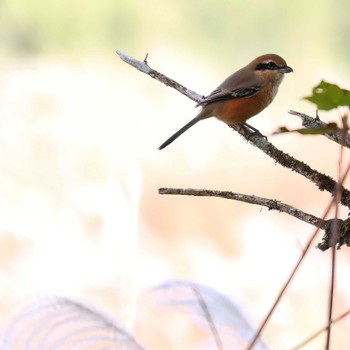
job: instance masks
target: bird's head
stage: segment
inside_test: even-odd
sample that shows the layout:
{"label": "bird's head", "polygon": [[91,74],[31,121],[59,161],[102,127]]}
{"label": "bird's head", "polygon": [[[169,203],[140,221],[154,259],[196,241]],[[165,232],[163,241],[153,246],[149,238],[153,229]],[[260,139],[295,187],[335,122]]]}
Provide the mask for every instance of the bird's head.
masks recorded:
{"label": "bird's head", "polygon": [[284,59],[278,55],[274,54],[266,54],[256,58],[256,59],[252,61],[249,65],[255,72],[265,80],[269,80],[275,83],[279,84],[282,80],[285,73],[293,72],[293,68],[289,67]]}

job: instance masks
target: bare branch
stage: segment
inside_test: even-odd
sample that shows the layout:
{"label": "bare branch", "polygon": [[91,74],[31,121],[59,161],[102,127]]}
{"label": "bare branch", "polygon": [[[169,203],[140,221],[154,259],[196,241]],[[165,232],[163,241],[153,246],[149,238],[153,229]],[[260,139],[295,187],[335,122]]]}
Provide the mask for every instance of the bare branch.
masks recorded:
{"label": "bare branch", "polygon": [[[334,196],[336,192],[337,184],[335,180],[330,177],[315,170],[303,162],[278,149],[263,136],[256,133],[244,125],[231,125],[229,126],[239,133],[253,145],[258,148],[281,165],[294,171],[305,177],[315,184],[321,191],[325,190]],[[341,186],[341,204],[350,208],[350,191]]]}
{"label": "bare branch", "polygon": [[[335,219],[325,220],[304,212],[292,206],[279,201],[253,195],[249,195],[228,191],[224,191],[201,189],[195,189],[187,188],[189,189],[177,188],[160,188],[158,194],[195,196],[210,197],[215,197],[234,200],[265,207],[271,210],[276,210],[285,213],[325,231],[325,232],[322,238],[322,242],[317,244],[317,248],[323,251],[335,246],[339,249],[342,245],[350,246],[350,218],[347,220]],[[335,220],[337,220],[337,224],[340,228],[339,240],[332,240],[332,228]]]}
{"label": "bare branch", "polygon": [[140,71],[148,75],[164,84],[171,87],[175,89],[192,100],[198,103],[203,100],[204,96],[198,94],[192,90],[189,89],[172,79],[171,79],[164,75],[149,67],[147,62],[148,54],[144,61],[139,61],[128,55],[119,50],[115,51],[123,61],[139,70]]}
{"label": "bare branch", "polygon": [[[327,123],[321,121],[318,117],[314,118],[302,113],[292,110],[288,112],[293,115],[299,116],[302,120],[302,124],[305,128],[309,129],[314,128],[323,128],[327,127]],[[333,141],[339,144],[343,142],[345,147],[350,148],[350,134],[348,133],[345,134],[345,138],[346,139],[342,140],[344,132],[342,129],[337,130],[339,131],[333,132],[328,132],[323,134],[324,136]]]}
{"label": "bare branch", "polygon": [[253,195],[247,195],[239,193],[228,191],[222,191],[202,189],[193,189],[171,188],[159,188],[159,194],[186,195],[193,196],[217,197],[221,198],[234,200],[257,205],[265,207],[271,210],[276,210],[290,215],[298,219],[322,229],[327,222],[310,214],[304,212],[289,205],[279,201],[261,197]]}

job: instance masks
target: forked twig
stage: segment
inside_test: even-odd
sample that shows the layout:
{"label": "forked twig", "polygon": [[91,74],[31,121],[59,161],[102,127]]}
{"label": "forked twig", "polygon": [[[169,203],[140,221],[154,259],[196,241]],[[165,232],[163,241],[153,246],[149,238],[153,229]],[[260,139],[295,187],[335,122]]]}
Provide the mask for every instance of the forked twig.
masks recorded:
{"label": "forked twig", "polygon": [[[298,112],[290,109],[289,113],[293,115],[299,116],[302,120],[302,125],[307,129],[321,128],[325,128],[328,124],[322,121],[318,118],[319,117],[313,118],[303,113]],[[347,131],[344,136],[344,130],[340,128],[338,131],[334,132],[327,132],[323,134],[322,135],[335,142],[339,144],[343,144],[345,147],[350,148],[350,135]]]}

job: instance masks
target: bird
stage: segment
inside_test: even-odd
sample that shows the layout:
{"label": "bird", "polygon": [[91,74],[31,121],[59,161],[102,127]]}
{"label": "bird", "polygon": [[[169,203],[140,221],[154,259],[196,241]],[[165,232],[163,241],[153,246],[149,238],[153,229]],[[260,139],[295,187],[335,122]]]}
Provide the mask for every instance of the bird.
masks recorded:
{"label": "bird", "polygon": [[282,57],[276,54],[265,54],[256,58],[248,64],[231,75],[227,78],[214,90],[200,102],[195,107],[203,107],[198,115],[191,120],[168,139],[158,148],[160,150],[165,148],[192,126],[200,121],[214,116],[229,125],[239,124],[243,124],[250,118],[256,115],[266,108],[273,100],[284,77],[285,73],[293,72],[293,70]]}

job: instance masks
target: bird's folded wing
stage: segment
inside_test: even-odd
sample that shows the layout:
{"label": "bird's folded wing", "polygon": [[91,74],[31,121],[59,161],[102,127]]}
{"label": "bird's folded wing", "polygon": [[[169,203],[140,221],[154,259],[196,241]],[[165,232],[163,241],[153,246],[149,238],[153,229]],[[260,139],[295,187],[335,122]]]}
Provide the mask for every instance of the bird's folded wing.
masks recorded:
{"label": "bird's folded wing", "polygon": [[260,90],[261,86],[257,84],[257,86],[246,88],[240,88],[232,90],[225,89],[219,88],[215,89],[211,94],[204,98],[204,100],[197,104],[197,106],[201,106],[206,105],[210,103],[226,100],[240,98],[245,97],[249,97],[254,95]]}

